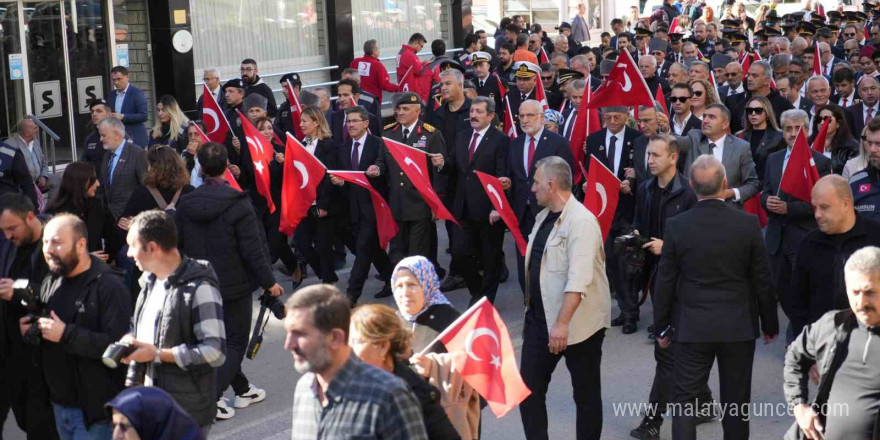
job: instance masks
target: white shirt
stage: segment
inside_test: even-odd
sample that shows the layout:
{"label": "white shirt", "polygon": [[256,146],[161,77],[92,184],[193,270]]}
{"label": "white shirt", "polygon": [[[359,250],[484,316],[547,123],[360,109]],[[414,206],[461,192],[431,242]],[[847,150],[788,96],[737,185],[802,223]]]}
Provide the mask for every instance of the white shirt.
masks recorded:
{"label": "white shirt", "polygon": [[[418,120],[415,120],[411,125],[404,127],[402,127],[402,130],[406,130],[407,132],[407,138],[412,135],[413,132],[415,131]],[[406,143],[405,140],[404,143]]]}
{"label": "white shirt", "polygon": [[[710,144],[714,143],[715,147],[712,151],[713,156],[720,162],[723,164],[723,159],[724,145],[727,137],[728,136],[724,135],[715,141],[709,140]],[[740,194],[738,188],[732,188],[735,194],[734,198],[735,202],[740,200]]]}
{"label": "white shirt", "polygon": [[220,100],[220,92],[222,89],[221,85],[220,87],[219,85],[216,90],[210,90],[209,88],[209,93],[214,96],[215,99],[219,104]]}
{"label": "white shirt", "polygon": [[676,135],[684,135],[683,130],[692,115],[689,111],[681,124],[679,124],[675,116],[672,117],[673,129]]}
{"label": "white shirt", "polygon": [[125,89],[121,91],[117,90],[116,91],[117,96],[116,97],[114,112],[117,113],[121,113],[122,105],[125,96],[130,86],[130,83]]}
{"label": "white shirt", "polygon": [[745,90],[743,86],[743,83],[739,83],[741,84],[735,89],[729,87],[728,91],[727,96],[731,96],[735,94],[743,93]]}
{"label": "white shirt", "polygon": [[[468,141],[468,149],[470,149],[470,146],[473,141],[474,134],[478,135],[477,136],[476,141],[474,148],[474,155],[478,149],[480,144],[488,129],[490,125],[488,125],[480,131],[474,131],[471,135],[470,139]],[[526,150],[526,154],[529,152]],[[537,141],[536,146],[537,148]]]}
{"label": "white shirt", "polygon": [[[159,318],[163,309],[167,293],[166,286],[167,279],[160,279],[156,278],[152,288],[149,293],[144,304],[140,319],[137,326],[135,338],[139,341],[146,342],[151,344],[155,344],[155,336]],[[145,381],[145,386],[152,386],[152,378],[148,374]]]}
{"label": "white shirt", "polygon": [[880,101],[874,105],[875,106],[869,107],[863,103],[863,119],[865,116],[866,118],[868,113],[867,110],[869,108],[873,109],[871,113],[871,117],[877,117],[878,115],[878,106],[880,106]]}
{"label": "white shirt", "polygon": [[536,151],[539,144],[544,128],[542,127],[533,137],[525,133],[523,156],[523,164],[526,176],[528,176],[530,171],[528,160],[529,146],[532,138],[536,139],[535,140],[535,145]]}
{"label": "white shirt", "polygon": [[623,145],[625,133],[625,129],[624,129],[617,133],[613,133],[609,130],[606,130],[606,137],[605,142],[607,155],[611,147],[611,138],[613,135],[616,139],[614,146],[614,157],[609,157],[609,161],[611,162],[611,169],[614,174],[617,175],[622,155]]}
{"label": "white shirt", "polygon": [[[848,97],[844,98],[840,98],[838,102],[838,105],[842,107],[847,107],[852,105],[855,97],[855,88],[853,91]],[[844,106],[844,101],[844,99],[846,103]]]}
{"label": "white shirt", "polygon": [[831,71],[833,64],[834,60],[833,56],[832,59],[827,63],[823,65],[823,74],[826,75],[831,75]]}

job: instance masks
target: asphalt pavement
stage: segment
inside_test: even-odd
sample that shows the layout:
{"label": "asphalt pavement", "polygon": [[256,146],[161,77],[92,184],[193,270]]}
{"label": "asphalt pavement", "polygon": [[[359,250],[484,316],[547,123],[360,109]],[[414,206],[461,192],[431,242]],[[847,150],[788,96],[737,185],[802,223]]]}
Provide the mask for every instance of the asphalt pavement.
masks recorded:
{"label": "asphalt pavement", "polygon": [[[282,440],[290,438],[293,390],[300,375],[294,371],[291,354],[283,349],[285,335],[281,322],[272,318],[267,325],[262,346],[256,359],[243,361],[244,372],[253,384],[267,391],[267,399],[244,409],[238,409],[235,418],[216,422],[209,436],[209,440],[246,439]],[[642,306],[638,333],[623,336],[619,327],[608,329],[604,340],[602,365],[603,439],[631,439],[629,433],[641,420],[637,405],[646,403],[654,374],[653,348],[645,330],[652,320],[650,301]],[[753,369],[752,390],[753,414],[750,425],[752,439],[779,439],[794,420],[785,410],[782,383],[784,342],[780,341],[767,345],[758,339]],[[556,368],[546,399],[549,417],[549,436],[553,439],[575,439],[575,417],[569,372],[562,360]],[[516,279],[516,251],[511,237],[505,240],[506,263],[511,272],[510,280],[500,286],[495,305],[508,327],[519,359],[524,311],[522,294]],[[518,408],[498,420],[487,407],[482,414],[484,440],[525,440]],[[359,303],[379,302],[394,306],[393,298],[373,299],[372,295],[383,287],[372,271]],[[698,438],[719,439],[723,437],[720,421],[714,421],[698,427]],[[469,296],[465,288],[446,294],[450,301],[462,312],[466,309]],[[24,440],[10,413],[2,433],[5,439]],[[346,268],[339,272],[339,288],[344,292],[353,256],[349,255]],[[719,399],[716,367],[709,381],[715,398]],[[662,427],[661,438],[671,439],[671,425],[668,420]],[[441,249],[440,264],[448,268],[449,256]],[[290,280],[275,272],[283,286],[289,290]],[[317,280],[311,272],[303,286],[314,284]],[[781,329],[788,323],[780,309]],[[441,244],[445,243],[445,229],[440,227]],[[614,302],[612,317],[617,316],[617,308]],[[258,305],[255,297],[254,320]],[[231,390],[227,395],[232,400]]]}

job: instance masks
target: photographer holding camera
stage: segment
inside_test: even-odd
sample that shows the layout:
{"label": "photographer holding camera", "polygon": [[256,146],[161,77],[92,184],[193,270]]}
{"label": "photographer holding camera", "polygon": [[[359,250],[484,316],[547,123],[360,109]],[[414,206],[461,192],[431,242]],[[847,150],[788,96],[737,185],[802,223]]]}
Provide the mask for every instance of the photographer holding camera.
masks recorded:
{"label": "photographer holding camera", "polygon": [[53,415],[49,401],[49,392],[32,345],[25,344],[19,330],[19,319],[30,313],[41,314],[37,288],[48,271],[40,245],[44,225],[38,217],[33,204],[27,196],[17,193],[0,194],[0,227],[5,235],[0,241],[0,314],[0,388],[0,432],[10,406],[13,411],[18,426],[27,433],[29,439],[58,439]]}
{"label": "photographer holding camera", "polygon": [[112,430],[108,414],[104,411],[104,404],[115,396],[123,387],[123,375],[108,368],[101,362],[102,354],[109,345],[123,336],[127,330],[131,314],[130,297],[122,281],[122,274],[112,269],[99,258],[88,253],[86,224],[72,214],[61,214],[48,221],[43,230],[43,254],[49,270],[40,287],[40,299],[45,305],[40,317],[26,316],[18,320],[22,335],[36,332],[42,375],[47,383],[56,421],[55,425],[62,440],[86,438],[93,439],[110,439]]}
{"label": "photographer holding camera", "polygon": [[127,343],[133,351],[121,361],[130,363],[125,386],[142,385],[159,387],[168,392],[199,423],[206,438],[214,418],[216,409],[215,401],[214,370],[224,364],[225,335],[222,304],[216,275],[209,262],[181,256],[177,248],[177,230],[174,219],[164,211],[150,210],[139,214],[134,218],[127,235],[128,255],[144,273],[140,280],[142,288],[137,301],[130,331],[122,340],[123,345]]}

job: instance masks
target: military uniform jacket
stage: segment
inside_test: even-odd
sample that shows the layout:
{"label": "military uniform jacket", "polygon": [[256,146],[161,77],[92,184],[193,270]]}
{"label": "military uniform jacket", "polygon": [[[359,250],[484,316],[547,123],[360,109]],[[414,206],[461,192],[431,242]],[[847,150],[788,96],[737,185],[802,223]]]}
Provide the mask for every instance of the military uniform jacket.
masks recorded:
{"label": "military uniform jacket", "polygon": [[[402,221],[431,220],[432,216],[432,211],[383,143],[376,164],[380,169],[380,175],[386,176],[388,187],[388,202],[395,220]],[[403,128],[396,122],[385,126],[383,130],[383,136],[432,154],[441,154],[447,158],[447,149],[442,134],[434,127],[418,120],[405,140],[403,134]],[[436,168],[431,163],[431,157],[426,157],[430,179],[433,185],[437,172]]]}
{"label": "military uniform jacket", "polygon": [[485,79],[485,83],[481,87],[479,78],[475,78],[473,80],[478,96],[488,97],[494,99],[496,110],[495,112],[499,119],[503,121],[505,108],[503,104],[503,97],[499,85],[500,78],[491,74]]}

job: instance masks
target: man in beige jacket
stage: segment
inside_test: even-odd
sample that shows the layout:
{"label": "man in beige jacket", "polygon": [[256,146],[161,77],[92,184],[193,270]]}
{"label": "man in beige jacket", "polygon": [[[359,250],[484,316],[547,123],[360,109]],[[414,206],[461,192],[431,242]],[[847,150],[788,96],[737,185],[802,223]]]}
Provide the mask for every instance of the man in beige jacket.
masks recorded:
{"label": "man in beige jacket", "polygon": [[533,393],[519,405],[526,439],[548,439],[545,397],[552,374],[558,361],[564,356],[572,379],[573,394],[576,406],[576,440],[600,439],[602,424],[602,406],[600,376],[601,352],[605,331],[610,325],[610,299],[609,286],[605,271],[605,257],[601,232],[596,217],[571,195],[572,177],[571,169],[564,159],[552,155],[537,162],[532,191],[543,210],[538,214],[530,236],[525,262],[526,310],[521,363],[522,379]]}

